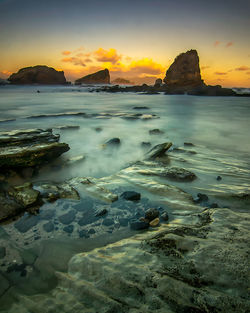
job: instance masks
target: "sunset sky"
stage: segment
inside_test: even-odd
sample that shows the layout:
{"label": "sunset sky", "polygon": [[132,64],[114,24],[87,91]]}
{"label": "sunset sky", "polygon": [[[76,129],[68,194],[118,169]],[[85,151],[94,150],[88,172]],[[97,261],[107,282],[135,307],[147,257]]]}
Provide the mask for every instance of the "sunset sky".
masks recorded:
{"label": "sunset sky", "polygon": [[191,49],[197,49],[200,59],[200,65],[203,78],[207,84],[218,84],[231,87],[235,86],[250,87],[250,0],[244,0],[211,0],[207,1],[197,0],[128,0],[124,1],[114,0],[40,0],[0,0],[0,77],[5,78],[22,67],[33,66],[38,64],[51,66],[57,69],[64,70],[66,78],[71,81],[103,68],[109,68],[112,80],[118,77],[130,79],[137,83],[146,82],[152,82],[159,77],[163,78],[167,69],[177,55]]}

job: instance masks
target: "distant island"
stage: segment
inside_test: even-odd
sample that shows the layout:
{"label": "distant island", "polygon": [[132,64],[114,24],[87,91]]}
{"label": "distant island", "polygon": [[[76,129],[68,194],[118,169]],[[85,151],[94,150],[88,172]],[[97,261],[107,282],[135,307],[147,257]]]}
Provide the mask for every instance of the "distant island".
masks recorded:
{"label": "distant island", "polygon": [[[160,78],[156,79],[154,86],[150,86],[146,84],[125,87],[120,85],[129,85],[133,83],[124,78],[117,78],[111,82],[116,86],[105,86],[98,89],[98,91],[111,92],[142,92],[146,94],[158,94],[159,92],[163,92],[168,95],[175,94],[183,94],[205,96],[250,96],[249,94],[236,93],[232,88],[224,88],[219,85],[212,86],[210,85],[206,85],[200,74],[199,56],[196,50],[192,49],[177,56],[174,61],[167,70],[165,78],[163,80]],[[35,65],[37,66],[22,68],[16,73],[12,74],[7,80],[12,84],[67,84],[63,71],[58,71],[51,67],[43,65]],[[76,86],[84,84],[91,85],[110,85],[110,74],[108,68],[94,73],[89,74],[74,81]]]}

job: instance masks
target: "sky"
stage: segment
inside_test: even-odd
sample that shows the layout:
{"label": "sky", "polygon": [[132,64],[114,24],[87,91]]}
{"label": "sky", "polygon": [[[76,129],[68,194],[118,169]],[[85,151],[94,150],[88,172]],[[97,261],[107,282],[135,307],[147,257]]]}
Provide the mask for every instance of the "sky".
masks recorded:
{"label": "sky", "polygon": [[199,56],[202,77],[207,84],[219,84],[226,87],[250,87],[250,0],[244,0],[205,0],[128,0],[124,1],[110,0],[0,0],[0,77],[4,78],[24,67],[38,65],[47,65],[64,71],[67,80],[72,81],[101,69],[109,68],[111,77],[111,81],[119,77],[125,78],[136,83],[152,83],[157,78],[164,78],[166,71],[177,55],[191,49],[197,49]]}

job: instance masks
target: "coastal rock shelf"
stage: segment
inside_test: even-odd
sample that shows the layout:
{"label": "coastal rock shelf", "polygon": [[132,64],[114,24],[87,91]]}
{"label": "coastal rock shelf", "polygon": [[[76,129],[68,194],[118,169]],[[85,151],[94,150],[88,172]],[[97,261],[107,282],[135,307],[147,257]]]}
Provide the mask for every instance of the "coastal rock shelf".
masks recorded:
{"label": "coastal rock shelf", "polygon": [[52,129],[48,129],[44,130],[40,129],[29,129],[27,130],[20,130],[9,132],[0,132],[0,167],[11,168],[15,168],[35,166],[48,162],[53,159],[59,156],[70,149],[67,143],[59,143],[59,135],[52,135]]}

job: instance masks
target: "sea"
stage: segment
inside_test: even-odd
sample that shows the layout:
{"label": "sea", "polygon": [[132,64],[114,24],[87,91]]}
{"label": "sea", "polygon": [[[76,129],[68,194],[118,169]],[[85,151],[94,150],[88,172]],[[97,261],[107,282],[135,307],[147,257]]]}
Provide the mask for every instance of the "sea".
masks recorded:
{"label": "sea", "polygon": [[[32,180],[33,184],[42,181],[59,183],[77,177],[100,178],[110,176],[144,158],[147,148],[141,142],[148,143],[151,147],[164,142],[172,142],[172,161],[175,166],[180,166],[195,173],[198,178],[192,182],[172,182],[177,186],[189,193],[195,198],[198,193],[206,194],[214,202],[240,212],[249,212],[249,206],[232,199],[236,195],[245,195],[250,193],[250,97],[206,97],[183,95],[166,95],[162,93],[155,95],[136,93],[120,93],[96,92],[92,86],[12,86],[0,86],[0,132],[7,132],[13,130],[38,128],[43,129],[52,128],[54,134],[60,134],[60,141],[69,144],[70,150],[59,158],[60,160],[78,159],[83,161],[74,163],[70,166],[45,166]],[[55,231],[44,239],[35,235],[39,230],[36,226],[27,233],[18,233],[13,226],[17,220],[0,225],[0,246],[8,243],[7,252],[8,259],[0,260],[0,276],[8,280],[8,288],[4,288],[0,280],[0,308],[6,309],[17,300],[17,295],[27,295],[45,292],[56,286],[55,271],[67,271],[67,262],[74,254],[102,246],[133,234],[128,227],[99,236],[97,231],[87,238],[77,238],[76,232],[57,235]],[[112,138],[120,138],[120,148],[107,152],[105,143]],[[59,200],[49,205],[62,212],[68,200]],[[24,266],[11,271],[11,265],[17,263]],[[144,118],[128,118],[137,113],[143,114]],[[160,129],[154,135],[150,130]],[[28,217],[26,212],[21,218]]]}

